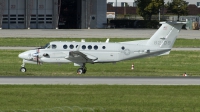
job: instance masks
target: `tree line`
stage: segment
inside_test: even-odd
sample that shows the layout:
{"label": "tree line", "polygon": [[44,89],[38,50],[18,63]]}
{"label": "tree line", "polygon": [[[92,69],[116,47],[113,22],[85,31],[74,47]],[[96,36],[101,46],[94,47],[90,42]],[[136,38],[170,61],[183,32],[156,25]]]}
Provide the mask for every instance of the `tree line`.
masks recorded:
{"label": "tree line", "polygon": [[160,13],[158,12],[165,9],[164,8],[168,9],[167,10],[167,13],[174,14],[178,15],[178,20],[181,15],[187,15],[188,13],[188,8],[187,10],[188,4],[186,1],[182,0],[171,0],[171,2],[167,2],[165,5],[164,0],[138,0],[136,1],[135,1],[137,5],[138,9],[137,7],[137,13],[141,16],[142,16],[144,20],[151,20],[152,16],[152,15]]}

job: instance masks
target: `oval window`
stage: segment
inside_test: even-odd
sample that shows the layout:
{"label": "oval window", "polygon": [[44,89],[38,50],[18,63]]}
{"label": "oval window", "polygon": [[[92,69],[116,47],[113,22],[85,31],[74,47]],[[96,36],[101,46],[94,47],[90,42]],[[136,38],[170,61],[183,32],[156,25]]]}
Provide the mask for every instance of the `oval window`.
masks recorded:
{"label": "oval window", "polygon": [[95,44],[94,49],[97,50],[98,48],[97,44],[96,46]]}
{"label": "oval window", "polygon": [[74,45],[71,45],[69,46],[71,50],[72,49],[74,48]]}
{"label": "oval window", "polygon": [[67,45],[63,45],[63,48],[66,49],[67,49]]}
{"label": "oval window", "polygon": [[105,49],[107,47],[104,46],[101,48]]}
{"label": "oval window", "polygon": [[92,48],[91,44],[90,46],[89,44],[88,49],[91,50]]}
{"label": "oval window", "polygon": [[84,45],[83,44],[82,49],[86,49],[86,46]]}
{"label": "oval window", "polygon": [[121,49],[124,50],[125,48],[123,45]]}

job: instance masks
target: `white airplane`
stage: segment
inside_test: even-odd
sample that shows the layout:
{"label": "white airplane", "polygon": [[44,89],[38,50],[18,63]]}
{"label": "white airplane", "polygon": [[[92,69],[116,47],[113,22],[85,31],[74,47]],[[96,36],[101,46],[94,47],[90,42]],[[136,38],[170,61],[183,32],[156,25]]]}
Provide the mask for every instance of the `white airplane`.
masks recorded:
{"label": "white airplane", "polygon": [[80,66],[77,71],[77,74],[82,74],[86,73],[87,69],[86,68],[86,63],[92,63],[90,64],[99,63],[113,63],[125,60],[129,60],[133,59],[146,57],[153,56],[158,56],[165,55],[169,54],[176,39],[182,27],[187,22],[160,22],[162,25],[155,33],[151,38],[147,40],[130,41],[115,43],[110,43],[108,38],[105,42],[85,42],[85,39],[80,42],[76,42],[54,41],[47,44],[43,47],[35,50],[31,50],[21,53],[18,57],[24,60],[20,70],[22,72],[26,72],[25,63],[37,64],[44,63],[74,63],[74,66]]}

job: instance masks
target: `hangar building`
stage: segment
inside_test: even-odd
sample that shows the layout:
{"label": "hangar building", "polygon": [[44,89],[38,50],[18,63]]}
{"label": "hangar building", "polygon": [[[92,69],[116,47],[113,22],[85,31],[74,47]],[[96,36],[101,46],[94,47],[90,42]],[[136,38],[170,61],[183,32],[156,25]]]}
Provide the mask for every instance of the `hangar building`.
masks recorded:
{"label": "hangar building", "polygon": [[107,9],[106,5],[107,0],[0,0],[0,28],[5,29],[57,29],[55,28],[64,29],[74,29],[95,28],[103,28],[103,23],[106,23],[106,15]]}

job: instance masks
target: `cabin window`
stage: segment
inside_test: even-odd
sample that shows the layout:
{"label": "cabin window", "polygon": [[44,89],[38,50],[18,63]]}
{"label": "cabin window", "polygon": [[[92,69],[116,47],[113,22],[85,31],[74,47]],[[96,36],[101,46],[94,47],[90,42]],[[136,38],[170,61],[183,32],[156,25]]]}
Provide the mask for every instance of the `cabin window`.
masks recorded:
{"label": "cabin window", "polygon": [[76,45],[76,49],[78,46],[79,45]]}
{"label": "cabin window", "polygon": [[63,45],[63,48],[66,49],[67,49],[68,46],[67,45]]}
{"label": "cabin window", "polygon": [[54,43],[52,46],[52,49],[56,49],[57,47]]}
{"label": "cabin window", "polygon": [[83,44],[82,49],[86,49],[86,46],[84,45]]}
{"label": "cabin window", "polygon": [[123,46],[120,48],[123,50],[126,48]]}
{"label": "cabin window", "polygon": [[91,44],[90,46],[89,44],[88,49],[91,50],[92,48]]}
{"label": "cabin window", "polygon": [[94,49],[97,50],[98,48],[97,44],[96,46],[95,44]]}
{"label": "cabin window", "polygon": [[103,46],[102,49],[105,49],[107,47]]}
{"label": "cabin window", "polygon": [[72,49],[74,48],[74,45],[71,45],[69,46],[71,50]]}

